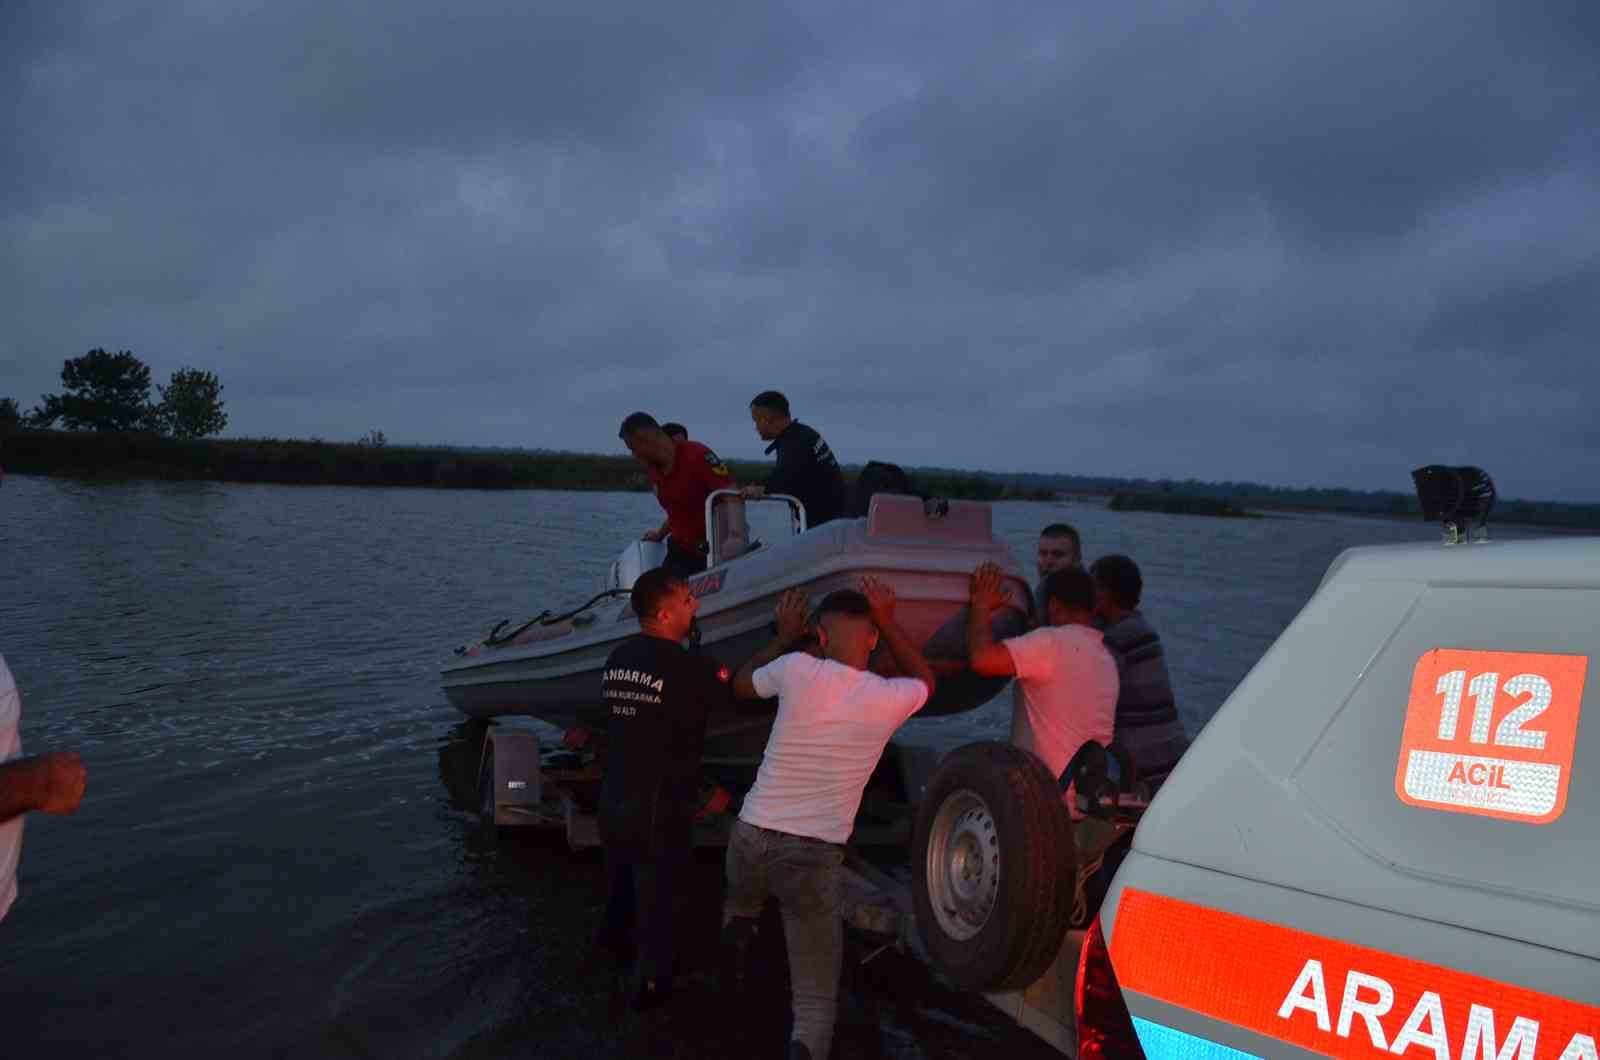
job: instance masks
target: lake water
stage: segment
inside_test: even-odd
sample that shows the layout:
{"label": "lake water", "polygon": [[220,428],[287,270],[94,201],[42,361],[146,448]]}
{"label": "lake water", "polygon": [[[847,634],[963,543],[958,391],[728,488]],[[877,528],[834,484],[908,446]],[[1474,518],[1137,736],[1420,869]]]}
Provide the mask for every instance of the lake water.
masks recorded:
{"label": "lake water", "polygon": [[[88,795],[76,816],[28,820],[17,904],[0,928],[0,1051],[3,1055],[376,1057],[637,1055],[744,1056],[781,1046],[781,983],[739,1020],[703,998],[646,1021],[614,1013],[605,1002],[605,973],[580,964],[601,905],[599,862],[545,838],[517,835],[495,844],[448,798],[440,767],[463,754],[462,725],[440,691],[437,667],[449,650],[493,624],[587,597],[623,545],[660,519],[649,494],[437,491],[185,483],[91,483],[11,475],[0,490],[0,645],[23,693],[25,749],[76,749],[88,763]],[[1045,522],[1069,520],[1083,533],[1087,557],[1125,551],[1144,568],[1147,615],[1164,636],[1183,715],[1198,730],[1303,604],[1336,554],[1346,546],[1435,538],[1428,525],[1335,516],[1233,520],[1109,512],[1098,503],[998,504],[995,522],[1031,574],[1034,536]],[[835,1056],[1053,1056],[978,1000],[942,992],[917,965],[889,954],[851,974]],[[946,744],[1005,733],[1009,706],[999,702],[958,717],[910,723],[908,739]],[[719,864],[713,853],[698,866],[697,929],[714,936]]]}

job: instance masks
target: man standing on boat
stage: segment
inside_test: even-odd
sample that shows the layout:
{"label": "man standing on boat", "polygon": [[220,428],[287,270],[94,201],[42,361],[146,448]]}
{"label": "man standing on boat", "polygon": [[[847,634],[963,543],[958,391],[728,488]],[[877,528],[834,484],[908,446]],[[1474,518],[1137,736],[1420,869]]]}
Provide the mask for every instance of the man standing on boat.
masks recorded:
{"label": "man standing on boat", "polygon": [[613,649],[602,674],[602,698],[607,708],[606,765],[599,805],[599,828],[604,848],[608,891],[600,946],[623,956],[632,942],[637,954],[628,988],[634,1003],[642,1008],[663,999],[670,986],[677,929],[687,888],[684,876],[692,852],[692,828],[698,801],[699,775],[708,709],[727,697],[726,672],[715,660],[683,648],[698,605],[685,581],[663,568],[645,572],[631,589],[631,601],[642,630]]}
{"label": "man standing on boat", "polygon": [[[996,642],[991,629],[992,614],[1007,598],[1001,569],[991,562],[977,567],[971,582],[967,630],[968,665],[977,674],[989,677],[1016,677],[1011,741],[1041,759],[1053,776],[1059,776],[1078,749],[1089,739],[1109,746],[1114,736],[1119,685],[1117,665],[1092,623],[1095,617],[1095,585],[1089,573],[1077,568],[1053,571],[1044,580],[1046,624],[1026,634]],[[1069,792],[1063,796],[1072,805]]]}
{"label": "man standing on boat", "polygon": [[[927,702],[936,681],[927,661],[894,620],[895,594],[890,587],[868,576],[861,591],[841,590],[829,593],[821,603],[815,631],[822,659],[795,649],[807,632],[807,602],[801,590],[789,590],[777,608],[778,637],[738,669],[733,690],[746,699],[778,699],[777,712],[755,783],[746,796],[727,846],[724,933],[735,979],[742,978],[742,965],[766,897],[777,897],[783,920],[791,974],[793,1022],[790,1056],[802,1060],[825,1060],[831,1045],[843,948],[840,902],[844,851],[866,784],[893,732]],[[887,679],[867,671],[869,657],[881,638],[904,677]]]}
{"label": "man standing on boat", "polygon": [[706,498],[717,489],[735,489],[737,484],[722,460],[704,444],[690,440],[673,441],[650,414],[635,411],[623,421],[618,434],[636,460],[643,464],[666,518],[661,526],[642,535],[644,540],[657,541],[668,539],[668,555],[662,567],[685,578],[704,570],[708,548],[704,509]]}
{"label": "man standing on boat", "polygon": [[846,506],[847,492],[840,466],[828,445],[814,429],[792,418],[789,404],[784,395],[773,389],[757,394],[750,404],[751,417],[759,436],[770,443],[766,449],[767,454],[776,453],[776,466],[764,484],[746,486],[739,492],[746,498],[761,497],[769,492],[794,495],[805,507],[808,527],[820,525],[843,515]]}

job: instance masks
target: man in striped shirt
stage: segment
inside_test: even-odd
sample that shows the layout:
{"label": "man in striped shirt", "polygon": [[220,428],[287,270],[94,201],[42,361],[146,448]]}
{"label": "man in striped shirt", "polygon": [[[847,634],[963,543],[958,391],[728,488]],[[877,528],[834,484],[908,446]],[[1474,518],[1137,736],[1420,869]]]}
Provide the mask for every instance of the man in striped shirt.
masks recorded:
{"label": "man in striped shirt", "polygon": [[1136,563],[1125,555],[1108,555],[1096,560],[1090,568],[1096,589],[1096,615],[1104,624],[1104,644],[1116,661],[1120,682],[1115,724],[1116,738],[1131,754],[1140,778],[1148,783],[1153,796],[1189,746],[1189,738],[1178,716],[1161,640],[1139,609],[1143,581]]}

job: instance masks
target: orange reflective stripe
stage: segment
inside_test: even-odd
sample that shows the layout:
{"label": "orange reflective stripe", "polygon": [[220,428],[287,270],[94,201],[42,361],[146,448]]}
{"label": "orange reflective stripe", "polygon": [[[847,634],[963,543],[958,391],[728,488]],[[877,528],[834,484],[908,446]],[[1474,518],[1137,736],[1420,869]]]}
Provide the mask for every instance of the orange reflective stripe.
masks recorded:
{"label": "orange reflective stripe", "polygon": [[1406,1056],[1452,1060],[1596,1060],[1596,1040],[1600,1035],[1600,1008],[1400,956],[1129,888],[1118,905],[1111,945],[1112,962],[1122,987],[1324,1055],[1357,1057]]}

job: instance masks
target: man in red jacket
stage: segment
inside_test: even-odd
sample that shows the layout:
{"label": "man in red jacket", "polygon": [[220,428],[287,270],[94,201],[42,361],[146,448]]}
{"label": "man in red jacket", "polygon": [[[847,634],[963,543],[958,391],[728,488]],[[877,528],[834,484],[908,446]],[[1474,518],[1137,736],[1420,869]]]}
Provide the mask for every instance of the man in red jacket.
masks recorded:
{"label": "man in red jacket", "polygon": [[618,434],[636,460],[643,464],[666,518],[662,525],[641,535],[652,542],[668,538],[668,556],[662,567],[684,578],[704,570],[708,550],[704,500],[716,489],[737,489],[736,482],[721,459],[705,445],[691,440],[673,441],[650,414],[635,411],[623,421]]}

